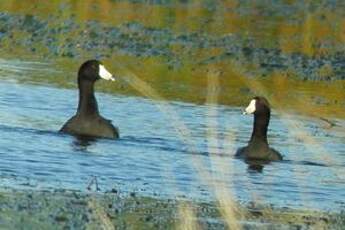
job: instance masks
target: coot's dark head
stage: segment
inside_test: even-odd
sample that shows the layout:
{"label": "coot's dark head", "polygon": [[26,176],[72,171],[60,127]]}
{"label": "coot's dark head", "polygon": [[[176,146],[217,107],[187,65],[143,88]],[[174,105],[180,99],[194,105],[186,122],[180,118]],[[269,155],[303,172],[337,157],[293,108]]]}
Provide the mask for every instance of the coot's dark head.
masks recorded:
{"label": "coot's dark head", "polygon": [[269,103],[266,98],[257,96],[252,99],[247,107],[244,112],[244,114],[252,114],[257,115],[270,113],[270,107]]}
{"label": "coot's dark head", "polygon": [[83,80],[95,82],[101,78],[106,80],[110,80],[114,81],[115,80],[111,73],[109,73],[101,62],[97,60],[89,60],[85,62],[84,62],[79,69],[78,74],[78,80],[81,81],[85,81]]}

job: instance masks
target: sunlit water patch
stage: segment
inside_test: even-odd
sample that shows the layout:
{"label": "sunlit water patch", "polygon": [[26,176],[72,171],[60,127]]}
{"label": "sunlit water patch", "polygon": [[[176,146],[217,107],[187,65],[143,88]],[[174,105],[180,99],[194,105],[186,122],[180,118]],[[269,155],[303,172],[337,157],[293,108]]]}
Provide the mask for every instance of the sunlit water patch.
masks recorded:
{"label": "sunlit water patch", "polygon": [[[250,170],[246,163],[233,157],[236,148],[245,145],[250,136],[252,125],[252,117],[241,115],[241,108],[236,107],[199,105],[176,102],[171,102],[166,105],[159,102],[137,97],[126,97],[99,93],[97,96],[102,114],[107,118],[112,119],[115,125],[119,126],[121,138],[117,140],[102,139],[86,142],[78,140],[71,136],[58,133],[59,129],[66,120],[75,113],[78,95],[76,89],[67,90],[53,87],[19,83],[20,75],[30,70],[43,74],[52,70],[40,63],[24,65],[0,62],[19,71],[5,72],[13,77],[4,77],[0,84],[0,186],[42,189],[64,188],[85,191],[94,188],[93,178],[97,178],[98,187],[102,193],[115,188],[121,191],[137,191],[147,195],[158,194],[164,197],[182,196],[189,199],[214,200],[215,196],[212,186],[202,173],[211,174],[211,181],[232,191],[237,200],[244,202],[257,201],[280,206],[329,210],[339,210],[344,208],[345,186],[344,178],[345,154],[344,133],[323,128],[315,120],[304,117],[287,117],[273,112],[269,133],[269,140],[272,146],[282,152],[285,160],[266,165],[261,172]],[[191,135],[184,135],[176,118],[187,127]],[[337,124],[343,127],[345,121],[338,119]],[[178,117],[171,117],[170,111],[175,111]],[[215,131],[210,136],[210,130]]]}

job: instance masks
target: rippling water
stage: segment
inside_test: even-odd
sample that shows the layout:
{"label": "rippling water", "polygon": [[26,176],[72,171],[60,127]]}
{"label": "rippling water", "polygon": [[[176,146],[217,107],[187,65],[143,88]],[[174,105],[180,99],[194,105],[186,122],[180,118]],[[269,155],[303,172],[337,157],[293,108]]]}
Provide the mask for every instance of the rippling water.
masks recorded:
{"label": "rippling water", "polygon": [[[340,129],[325,129],[316,121],[307,117],[291,116],[273,113],[269,133],[269,140],[272,146],[284,154],[285,161],[267,164],[261,172],[249,170],[247,164],[233,157],[236,148],[245,145],[251,133],[252,117],[241,115],[241,108],[222,106],[206,106],[176,102],[163,103],[137,97],[128,97],[98,93],[97,97],[102,114],[120,128],[121,139],[115,141],[103,139],[91,141],[80,141],[71,136],[56,132],[75,111],[78,97],[76,89],[64,89],[47,86],[20,83],[25,72],[32,71],[36,74],[44,74],[55,69],[42,63],[16,62],[1,63],[2,71],[0,85],[0,186],[43,189],[74,189],[86,191],[91,180],[96,176],[99,188],[102,192],[115,188],[121,191],[139,191],[144,194],[158,194],[164,197],[184,196],[189,199],[208,200],[216,199],[212,187],[203,173],[210,173],[213,181],[219,186],[225,185],[240,202],[258,201],[279,206],[320,209],[325,210],[339,210],[344,208],[345,186],[344,174],[345,158],[345,145],[344,132]],[[184,135],[181,124],[185,125],[190,135]],[[337,126],[344,127],[344,120],[337,119]],[[176,112],[176,117],[171,111]]]}

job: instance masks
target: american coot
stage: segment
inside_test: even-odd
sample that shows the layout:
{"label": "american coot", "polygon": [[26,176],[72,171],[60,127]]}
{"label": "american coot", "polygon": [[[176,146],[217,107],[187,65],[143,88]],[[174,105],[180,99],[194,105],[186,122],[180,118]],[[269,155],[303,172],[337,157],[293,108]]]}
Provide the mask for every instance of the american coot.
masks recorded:
{"label": "american coot", "polygon": [[267,129],[269,124],[270,114],[270,107],[268,101],[263,97],[254,97],[248,106],[245,110],[244,114],[254,114],[254,124],[252,134],[249,142],[247,146],[238,149],[235,156],[249,160],[275,161],[283,159],[281,154],[277,151],[269,147],[267,139]]}
{"label": "american coot", "polygon": [[106,70],[102,63],[96,60],[89,60],[82,64],[79,70],[78,75],[79,98],[79,102],[78,106],[77,113],[64,124],[60,131],[61,132],[67,133],[78,136],[100,137],[109,138],[118,138],[119,134],[118,129],[111,124],[111,121],[104,118],[99,114],[97,102],[94,93],[94,83],[101,78],[107,80],[115,80],[111,74]]}

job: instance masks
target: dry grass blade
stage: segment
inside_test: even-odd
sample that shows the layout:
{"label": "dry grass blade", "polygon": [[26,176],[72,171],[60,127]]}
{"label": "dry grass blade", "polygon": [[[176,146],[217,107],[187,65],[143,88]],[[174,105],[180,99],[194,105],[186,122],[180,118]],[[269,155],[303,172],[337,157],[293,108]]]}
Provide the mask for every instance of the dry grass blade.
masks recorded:
{"label": "dry grass blade", "polygon": [[[100,220],[99,226],[97,226],[97,229],[109,230],[113,230],[115,229],[113,224],[112,222],[109,218],[107,214],[100,205],[98,205],[97,201],[93,198],[88,202],[88,206],[93,212],[94,218]],[[89,226],[91,230],[94,226]]]}
{"label": "dry grass blade", "polygon": [[220,212],[223,218],[227,225],[231,229],[240,229],[237,219],[236,214],[236,204],[233,197],[232,192],[229,190],[227,185],[218,181],[217,178],[222,178],[230,174],[225,173],[230,169],[230,165],[226,164],[220,155],[221,153],[219,152],[220,148],[219,138],[217,135],[217,106],[216,108],[219,91],[219,80],[220,72],[215,69],[209,71],[207,76],[208,80],[207,97],[206,102],[210,105],[206,114],[208,127],[207,132],[208,147],[208,151],[210,154],[210,159],[212,164],[213,176],[213,183],[212,183],[219,205]]}
{"label": "dry grass blade", "polygon": [[196,230],[200,229],[200,226],[198,225],[196,216],[193,209],[192,209],[191,205],[189,205],[185,203],[181,203],[178,208],[179,218],[180,216],[180,221],[177,226],[177,229],[186,230]]}
{"label": "dry grass blade", "polygon": [[[188,128],[185,124],[180,118],[176,111],[172,109],[170,105],[166,101],[163,97],[158,94],[152,87],[135,75],[128,70],[127,69],[125,74],[126,78],[124,78],[131,86],[137,90],[142,94],[156,101],[156,105],[159,110],[169,119],[177,134],[178,134],[178,138],[186,144],[188,148],[190,153],[198,153],[195,142],[193,141],[192,134]],[[206,170],[202,170],[203,166],[201,159],[198,158],[201,157],[197,154],[192,154],[194,167],[197,171],[200,177],[207,181],[211,182],[210,175]]]}

